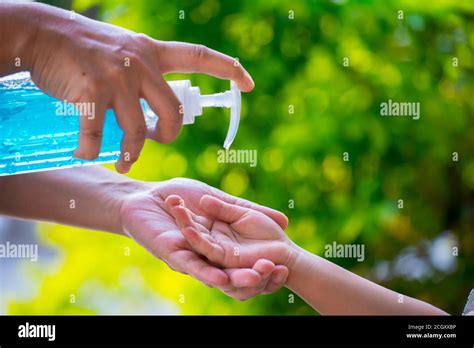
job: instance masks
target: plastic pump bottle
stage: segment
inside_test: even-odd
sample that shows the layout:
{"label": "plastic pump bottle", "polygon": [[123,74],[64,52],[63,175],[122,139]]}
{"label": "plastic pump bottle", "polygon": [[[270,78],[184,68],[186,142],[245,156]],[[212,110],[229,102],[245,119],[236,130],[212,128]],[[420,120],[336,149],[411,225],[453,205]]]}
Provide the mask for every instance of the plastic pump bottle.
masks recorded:
{"label": "plastic pump bottle", "polygon": [[[0,79],[0,176],[57,169],[96,164],[114,162],[118,160],[120,153],[120,144],[123,134],[111,109],[106,111],[101,149],[98,158],[92,161],[81,160],[73,157],[73,151],[78,147],[79,127],[79,112],[72,104],[68,104],[49,96],[37,88],[30,78],[29,73],[18,73]],[[190,81],[186,80],[168,82],[183,106],[183,124],[192,124],[197,116],[201,115],[204,107],[221,107],[230,108],[230,122],[227,135],[224,144],[224,148],[229,149],[237,133],[240,118],[241,102],[240,91],[234,82],[230,81],[230,90],[210,95],[201,95],[199,87],[192,87]],[[153,129],[158,119],[147,103],[142,99],[141,104],[147,127]]]}

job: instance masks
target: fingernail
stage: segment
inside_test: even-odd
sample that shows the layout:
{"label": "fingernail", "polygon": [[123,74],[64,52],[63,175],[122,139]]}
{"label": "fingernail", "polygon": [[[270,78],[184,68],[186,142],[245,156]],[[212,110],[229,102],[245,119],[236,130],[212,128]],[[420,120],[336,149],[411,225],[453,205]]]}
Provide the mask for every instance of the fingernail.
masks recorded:
{"label": "fingernail", "polygon": [[75,150],[73,153],[73,155],[76,159],[80,159],[81,154],[79,150]]}
{"label": "fingernail", "polygon": [[244,69],[245,73],[245,77],[250,81],[250,86],[249,86],[252,90],[255,86],[255,84],[253,79],[249,73],[245,70]]}
{"label": "fingernail", "polygon": [[280,283],[284,281],[285,277],[285,275],[281,273],[280,273],[276,275],[274,279],[275,284],[276,283]]}
{"label": "fingernail", "polygon": [[130,166],[122,162],[117,162],[115,166],[117,171],[122,174],[128,173],[130,169]]}

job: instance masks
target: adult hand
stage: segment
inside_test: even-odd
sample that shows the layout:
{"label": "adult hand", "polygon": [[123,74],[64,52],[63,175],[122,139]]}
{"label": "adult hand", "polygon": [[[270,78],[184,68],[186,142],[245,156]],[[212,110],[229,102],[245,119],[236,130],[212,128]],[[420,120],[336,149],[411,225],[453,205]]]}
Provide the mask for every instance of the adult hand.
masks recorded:
{"label": "adult hand", "polygon": [[[251,91],[254,84],[249,74],[235,59],[204,46],[177,42],[164,42],[112,25],[90,19],[75,13],[44,5],[32,4],[4,4],[14,17],[18,17],[18,21],[13,21],[21,38],[12,37],[20,47],[18,51],[37,86],[52,96],[68,102],[93,105],[94,115],[81,115],[80,126],[79,147],[74,153],[77,158],[91,160],[97,157],[100,150],[105,111],[111,107],[114,111],[119,125],[124,132],[121,144],[121,156],[115,167],[121,173],[127,172],[138,158],[146,137],[165,143],[173,142],[183,125],[180,103],[162,75],[171,72],[196,72],[209,74],[220,78],[234,80],[242,91]],[[159,121],[153,132],[148,132],[139,102],[140,98],[146,99],[151,108],[159,117]]]}
{"label": "adult hand", "polygon": [[222,269],[205,259],[194,250],[184,237],[172,216],[165,201],[171,194],[177,194],[185,199],[189,207],[200,213],[199,201],[203,195],[210,195],[226,202],[256,210],[265,214],[282,228],[286,228],[288,222],[286,216],[272,209],[265,207],[234,197],[201,182],[189,179],[174,179],[161,183],[149,183],[146,189],[126,196],[121,205],[121,226],[126,233],[154,255],[168,264],[172,269],[189,275],[212,287],[216,287],[233,297],[242,301],[261,293],[270,293],[276,291],[285,284],[289,269],[281,265],[275,265],[271,262],[262,258],[257,260],[251,265],[247,267],[234,267]]}

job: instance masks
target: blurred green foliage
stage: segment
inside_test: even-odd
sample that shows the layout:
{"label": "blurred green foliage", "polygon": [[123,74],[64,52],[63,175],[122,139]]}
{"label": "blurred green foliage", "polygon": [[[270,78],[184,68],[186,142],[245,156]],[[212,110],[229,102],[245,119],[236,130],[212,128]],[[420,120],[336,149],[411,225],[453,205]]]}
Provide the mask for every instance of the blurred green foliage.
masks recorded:
{"label": "blurred green foliage", "polygon": [[[177,141],[167,146],[147,142],[142,157],[129,175],[148,181],[160,181],[179,176],[195,178],[234,194],[278,209],[289,215],[290,225],[287,232],[295,242],[315,253],[322,254],[326,243],[365,243],[367,259],[362,263],[349,259],[333,260],[341,266],[374,280],[374,266],[381,261],[394,260],[403,248],[434,238],[449,229],[458,237],[459,253],[456,270],[447,274],[437,271],[423,280],[410,280],[395,275],[381,284],[410,296],[425,300],[452,313],[460,313],[473,282],[474,266],[474,112],[473,93],[474,1],[305,1],[301,0],[263,1],[184,1],[90,0],[73,2],[73,7],[78,13],[98,5],[101,19],[159,39],[200,43],[238,58],[255,79],[256,90],[243,96],[242,120],[234,149],[258,149],[258,166],[216,163],[216,153],[225,138],[228,120],[225,110],[207,110],[195,125],[185,127]],[[172,302],[185,314],[313,314],[313,310],[296,297],[295,303],[288,303],[288,290],[240,303],[173,271],[125,238],[61,226],[41,225],[41,235],[45,242],[61,249],[62,257],[51,270],[30,270],[40,285],[34,298],[26,301],[11,301],[9,313],[93,313],[91,283],[105,287],[107,292],[132,303],[148,291]],[[380,117],[380,103],[389,100],[421,102],[421,119]],[[168,78],[189,78],[205,93],[227,90],[228,82],[202,75],[176,75]],[[124,275],[130,268],[139,273],[144,282],[142,286],[133,286]],[[404,199],[404,209],[397,209],[397,199]],[[69,294],[77,294],[76,303],[70,304]],[[186,303],[179,303],[179,294],[186,294]],[[452,161],[453,152],[459,153],[459,162]],[[343,161],[343,152],[348,152],[350,161]],[[453,56],[458,58],[459,66],[453,67]],[[184,11],[185,19],[179,19],[180,11]],[[122,256],[129,246],[130,256]],[[350,66],[342,65],[346,56]],[[404,19],[398,18],[401,9]]]}

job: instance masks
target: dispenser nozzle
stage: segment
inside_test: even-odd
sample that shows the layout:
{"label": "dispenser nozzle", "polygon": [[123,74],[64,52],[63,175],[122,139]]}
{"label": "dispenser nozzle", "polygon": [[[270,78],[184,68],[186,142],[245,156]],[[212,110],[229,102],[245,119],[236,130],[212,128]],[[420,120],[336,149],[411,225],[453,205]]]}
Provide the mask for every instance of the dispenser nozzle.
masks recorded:
{"label": "dispenser nozzle", "polygon": [[230,108],[230,117],[229,126],[226,138],[224,142],[224,149],[229,149],[235,138],[237,133],[240,120],[241,104],[241,93],[234,81],[230,81],[230,90],[222,93],[218,93],[209,95],[200,95],[200,107],[223,107]]}
{"label": "dispenser nozzle", "polygon": [[231,146],[236,136],[238,129],[240,120],[241,106],[241,93],[235,82],[231,80],[230,85],[232,97],[231,95],[232,102],[230,118],[228,131],[226,138],[224,142],[224,148],[227,149]]}

